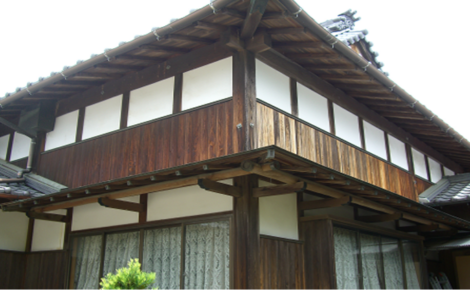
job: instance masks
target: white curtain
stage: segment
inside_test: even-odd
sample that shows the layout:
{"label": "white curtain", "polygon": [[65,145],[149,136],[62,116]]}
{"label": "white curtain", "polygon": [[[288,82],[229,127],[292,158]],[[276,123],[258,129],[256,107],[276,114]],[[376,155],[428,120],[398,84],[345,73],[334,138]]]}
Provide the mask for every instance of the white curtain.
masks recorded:
{"label": "white curtain", "polygon": [[75,289],[97,289],[99,284],[99,275],[101,259],[102,241],[102,235],[94,236],[81,237],[77,238],[77,251],[75,267],[74,280],[74,285]]}
{"label": "white curtain", "polygon": [[420,289],[419,276],[419,270],[418,249],[416,244],[408,243],[403,243],[404,257],[406,275],[407,287],[409,289]]}
{"label": "white curtain", "polygon": [[171,228],[165,228],[150,230],[146,230],[144,234],[144,242],[143,255],[142,270],[145,272],[156,272],[156,281],[150,288],[167,289],[173,289],[180,288],[180,274],[181,252],[181,227],[173,227]]}
{"label": "white curtain", "polygon": [[340,228],[334,227],[334,232],[335,263],[336,267],[337,289],[358,289],[359,287],[358,258],[357,260],[358,252],[357,248],[356,232]]}
{"label": "white curtain", "polygon": [[370,235],[360,234],[361,253],[362,261],[363,283],[364,289],[382,289],[380,281],[383,281],[383,267],[381,259],[380,242],[380,237]]}
{"label": "white curtain", "polygon": [[384,264],[385,280],[386,289],[400,289],[404,287],[403,282],[402,262],[401,258],[400,251],[397,240],[383,237],[382,240],[382,251],[384,260]]}
{"label": "white curtain", "polygon": [[230,287],[229,274],[229,232],[229,221],[214,222],[191,225],[186,226],[185,245],[185,255],[184,286],[187,289],[227,289]]}
{"label": "white curtain", "polygon": [[103,269],[103,276],[105,276],[109,273],[115,273],[115,269],[116,270],[120,268],[127,267],[129,260],[135,258],[139,258],[139,232],[128,232],[124,233],[110,234],[106,236],[106,240],[104,260]]}

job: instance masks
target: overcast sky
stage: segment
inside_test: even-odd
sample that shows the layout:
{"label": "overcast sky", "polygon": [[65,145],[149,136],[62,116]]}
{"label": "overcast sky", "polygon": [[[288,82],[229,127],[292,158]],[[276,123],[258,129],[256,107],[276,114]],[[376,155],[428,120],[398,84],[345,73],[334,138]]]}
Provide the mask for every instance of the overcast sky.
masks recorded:
{"label": "overcast sky", "polygon": [[[470,141],[470,126],[468,120],[470,109],[469,76],[470,60],[468,49],[470,40],[466,34],[468,27],[468,1],[424,1],[420,0],[372,1],[329,1],[297,0],[298,4],[318,22],[333,18],[338,14],[350,9],[359,11],[356,15],[362,18],[356,25],[356,29],[368,29],[367,40],[374,43],[373,50],[379,53],[378,60],[384,63],[384,71],[388,72],[391,79],[426,106]],[[49,76],[52,71],[61,71],[64,66],[74,65],[77,60],[86,60],[93,54],[100,54],[107,48],[115,48],[119,42],[132,40],[135,35],[142,35],[150,32],[151,28],[165,26],[173,18],[179,18],[189,13],[190,9],[207,5],[210,0],[142,0],[124,1],[86,0],[76,1],[52,0],[0,1],[0,27],[1,31],[0,52],[1,58],[0,81],[0,97],[43,76]]]}

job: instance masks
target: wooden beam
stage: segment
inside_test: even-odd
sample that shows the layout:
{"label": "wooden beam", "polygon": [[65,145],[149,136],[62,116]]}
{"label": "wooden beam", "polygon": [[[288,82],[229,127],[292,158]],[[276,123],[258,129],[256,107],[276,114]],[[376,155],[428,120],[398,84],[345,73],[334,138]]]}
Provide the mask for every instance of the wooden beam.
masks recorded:
{"label": "wooden beam", "polygon": [[139,46],[139,49],[145,50],[149,50],[161,52],[170,53],[186,53],[190,51],[190,49],[184,48],[175,47],[167,46],[156,45],[150,44],[145,44],[147,45],[143,45]]}
{"label": "wooden beam", "polygon": [[377,223],[382,222],[393,221],[401,219],[403,216],[403,214],[401,213],[396,213],[392,214],[383,214],[367,216],[358,216],[355,218],[357,221],[369,223]]}
{"label": "wooden beam", "polygon": [[289,13],[288,13],[284,11],[282,12],[265,12],[263,16],[263,20],[274,19],[283,19],[287,17],[289,17]]}
{"label": "wooden beam", "polygon": [[223,14],[236,18],[245,20],[244,19],[246,18],[246,14],[237,10],[229,8],[223,8],[219,10],[221,14]]}
{"label": "wooden beam", "polygon": [[267,34],[265,30],[262,30],[255,34],[255,36],[250,39],[246,41],[246,49],[254,53],[260,53],[268,50],[271,49],[272,45],[270,36]]}
{"label": "wooden beam", "polygon": [[28,211],[27,213],[26,211],[26,216],[32,219],[37,219],[56,222],[61,222],[66,223],[69,221],[70,217],[62,215],[46,213],[40,213],[32,211]]}
{"label": "wooden beam", "polygon": [[114,79],[122,77],[125,74],[123,73],[107,73],[89,72],[80,72],[72,76],[77,77],[81,77],[94,78]]}
{"label": "wooden beam", "polygon": [[235,52],[240,51],[244,51],[245,47],[244,42],[240,39],[239,32],[233,27],[231,27],[225,31],[221,36],[220,38],[220,42],[226,45],[230,48],[234,50]]}
{"label": "wooden beam", "polygon": [[305,190],[307,186],[306,182],[296,182],[298,183],[290,184],[286,184],[275,186],[271,186],[254,188],[253,191],[253,196],[258,198],[261,197],[277,195],[293,193],[297,193],[305,191]]}
{"label": "wooden beam", "polygon": [[402,231],[407,232],[428,232],[440,229],[440,226],[437,224],[432,224],[430,225],[423,225],[411,226],[399,227],[396,229]]}
{"label": "wooden beam", "polygon": [[121,56],[116,56],[116,59],[131,60],[143,61],[148,62],[155,63],[159,62],[163,62],[167,59],[166,58],[156,57],[152,57],[137,55],[119,55]]}
{"label": "wooden beam", "polygon": [[143,212],[145,211],[145,207],[143,204],[130,202],[126,201],[117,200],[113,200],[106,197],[102,197],[104,198],[98,198],[98,203],[102,206],[111,208],[124,210],[138,212]]}
{"label": "wooden beam", "polygon": [[183,35],[171,34],[166,36],[166,39],[183,41],[194,42],[196,43],[211,44],[217,41],[213,39],[203,38],[198,37]]}
{"label": "wooden beam", "polygon": [[94,66],[96,68],[114,69],[119,70],[123,70],[138,71],[143,69],[147,66],[137,65],[129,65],[110,63],[102,63]]}
{"label": "wooden beam", "polygon": [[241,197],[242,193],[240,188],[235,186],[225,184],[207,179],[199,179],[198,182],[199,187],[206,190],[222,194],[227,195],[234,197]]}
{"label": "wooden beam", "polygon": [[273,35],[285,35],[300,34],[304,34],[307,32],[305,28],[296,28],[289,27],[285,28],[278,28],[268,29],[267,32],[268,34]]}
{"label": "wooden beam", "polygon": [[302,42],[298,41],[293,41],[289,42],[276,42],[272,43],[272,48],[280,50],[284,49],[299,48],[319,48],[324,46],[325,45],[321,42],[317,41],[306,41]]}
{"label": "wooden beam", "polygon": [[242,39],[251,38],[254,34],[260,23],[264,13],[269,0],[251,0],[247,10],[247,14],[244,21],[241,31],[240,35]]}
{"label": "wooden beam", "polygon": [[222,32],[226,30],[227,30],[227,26],[214,23],[199,21],[197,21],[195,26],[194,27],[198,29],[200,29],[212,31]]}
{"label": "wooden beam", "polygon": [[338,207],[349,204],[351,201],[351,197],[349,196],[344,196],[340,198],[332,198],[319,200],[311,201],[305,201],[301,202],[298,206],[299,210],[309,210],[325,208]]}
{"label": "wooden beam", "polygon": [[284,55],[288,58],[295,59],[314,59],[318,58],[325,59],[338,59],[342,57],[338,54],[332,53],[289,53]]}

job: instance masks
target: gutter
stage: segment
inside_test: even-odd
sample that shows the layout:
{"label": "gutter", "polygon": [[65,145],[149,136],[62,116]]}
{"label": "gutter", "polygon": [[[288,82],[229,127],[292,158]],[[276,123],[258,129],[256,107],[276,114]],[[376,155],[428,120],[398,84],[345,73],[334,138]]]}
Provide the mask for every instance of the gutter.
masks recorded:
{"label": "gutter", "polygon": [[7,94],[6,97],[0,100],[0,109],[1,109],[8,104],[27,96],[32,96],[36,92],[47,86],[51,85],[75,74],[108,60],[110,58],[126,53],[135,49],[142,45],[151,43],[167,35],[187,27],[196,21],[204,18],[216,13],[220,9],[239,0],[217,0],[200,9],[161,28],[156,29],[151,32],[132,41],[126,43],[113,49],[107,50],[102,54],[93,57],[88,60],[69,68],[65,67],[62,72],[54,74],[43,80],[30,85],[11,95]]}
{"label": "gutter", "polygon": [[453,138],[468,150],[470,150],[470,142],[461,135],[423,105],[421,104],[404,90],[392,81],[380,71],[369,63],[369,62],[356,53],[326,30],[314,20],[293,0],[279,0],[296,19],[301,24],[307,28],[321,39],[327,43],[355,64],[364,70],[382,84],[393,92],[400,98],[407,103],[419,113],[436,125],[444,132]]}

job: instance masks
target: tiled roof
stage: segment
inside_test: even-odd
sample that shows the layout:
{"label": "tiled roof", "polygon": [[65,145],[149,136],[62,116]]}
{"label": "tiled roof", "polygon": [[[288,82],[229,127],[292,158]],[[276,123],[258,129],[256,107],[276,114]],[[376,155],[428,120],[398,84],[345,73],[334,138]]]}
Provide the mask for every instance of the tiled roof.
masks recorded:
{"label": "tiled roof", "polygon": [[[33,173],[29,173],[24,175],[25,182],[0,183],[0,192],[3,194],[7,194],[17,196],[19,197],[17,198],[34,197],[58,192],[67,187],[52,181]],[[17,172],[22,169],[5,161],[0,160],[0,178],[4,179],[17,178]]]}
{"label": "tiled roof", "polygon": [[439,182],[422,193],[421,193],[419,198],[421,203],[424,203],[430,206],[438,206],[450,204],[455,204],[459,203],[470,202],[470,173],[466,173],[453,176],[446,176],[442,178]]}

